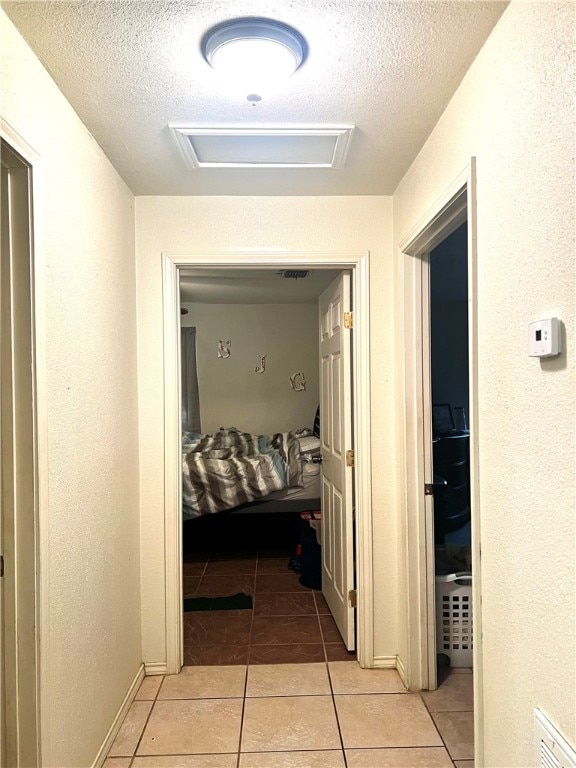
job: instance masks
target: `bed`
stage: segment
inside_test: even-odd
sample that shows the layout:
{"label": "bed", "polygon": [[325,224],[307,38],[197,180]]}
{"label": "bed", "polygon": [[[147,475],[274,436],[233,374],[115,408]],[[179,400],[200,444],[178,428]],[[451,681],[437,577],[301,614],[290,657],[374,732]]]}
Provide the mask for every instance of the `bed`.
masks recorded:
{"label": "bed", "polygon": [[320,500],[321,463],[319,439],[308,428],[269,435],[254,435],[230,426],[211,434],[183,433],[182,445],[183,495],[183,517],[185,521],[221,512],[234,514],[296,512],[319,508]]}

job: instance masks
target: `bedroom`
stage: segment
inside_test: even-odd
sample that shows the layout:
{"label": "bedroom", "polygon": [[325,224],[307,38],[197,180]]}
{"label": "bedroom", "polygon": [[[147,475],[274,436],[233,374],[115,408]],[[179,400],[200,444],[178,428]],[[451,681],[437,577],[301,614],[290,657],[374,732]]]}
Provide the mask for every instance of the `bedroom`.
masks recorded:
{"label": "bedroom", "polygon": [[[316,533],[299,518],[302,512],[320,510],[321,483],[320,445],[317,412],[320,400],[319,369],[319,297],[341,272],[337,270],[196,269],[180,273],[183,460],[183,529],[184,665],[280,662],[350,658],[319,587],[320,561]],[[242,442],[240,462],[249,462],[247,480],[236,459],[228,462],[232,443]],[[280,477],[269,467],[269,448],[277,459],[285,458],[287,471]],[[299,542],[306,537],[301,574]],[[246,435],[262,436],[255,442]],[[278,443],[279,432],[287,438]]]}

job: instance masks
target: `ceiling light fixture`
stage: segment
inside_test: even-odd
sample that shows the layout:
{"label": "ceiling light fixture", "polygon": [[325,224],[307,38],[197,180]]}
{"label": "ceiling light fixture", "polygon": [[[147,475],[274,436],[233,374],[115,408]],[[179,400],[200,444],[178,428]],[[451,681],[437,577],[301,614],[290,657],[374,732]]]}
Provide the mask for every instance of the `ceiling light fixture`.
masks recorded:
{"label": "ceiling light fixture", "polygon": [[262,18],[240,18],[225,22],[214,27],[206,33],[201,44],[203,56],[213,69],[235,88],[246,94],[248,100],[254,103],[280,86],[296,71],[306,58],[307,46],[305,39],[296,29],[278,21]]}

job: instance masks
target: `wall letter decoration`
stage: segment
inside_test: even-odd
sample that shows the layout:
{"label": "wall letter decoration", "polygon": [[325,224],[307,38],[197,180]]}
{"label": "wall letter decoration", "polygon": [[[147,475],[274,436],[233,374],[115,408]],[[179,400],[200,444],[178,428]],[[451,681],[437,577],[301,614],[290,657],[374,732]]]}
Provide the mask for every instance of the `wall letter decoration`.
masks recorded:
{"label": "wall letter decoration", "polygon": [[231,353],[231,340],[218,340],[218,358],[226,359],[226,358],[230,357]]}
{"label": "wall letter decoration", "polygon": [[293,390],[297,392],[304,391],[306,390],[306,381],[303,372],[298,372],[290,376],[290,385]]}
{"label": "wall letter decoration", "polygon": [[261,355],[260,357],[259,364],[256,366],[255,371],[257,373],[262,373],[265,371],[266,365],[266,355]]}

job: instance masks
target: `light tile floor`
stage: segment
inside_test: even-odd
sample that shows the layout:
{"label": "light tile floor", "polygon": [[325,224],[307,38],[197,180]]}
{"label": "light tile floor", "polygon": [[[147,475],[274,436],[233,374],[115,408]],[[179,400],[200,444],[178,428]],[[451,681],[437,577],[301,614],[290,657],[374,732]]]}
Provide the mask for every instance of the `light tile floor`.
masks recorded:
{"label": "light tile floor", "polygon": [[323,663],[184,667],[180,675],[145,678],[104,763],[104,768],[454,768],[473,768],[472,675],[452,671],[435,692],[406,693],[395,670],[362,670],[354,660]]}

